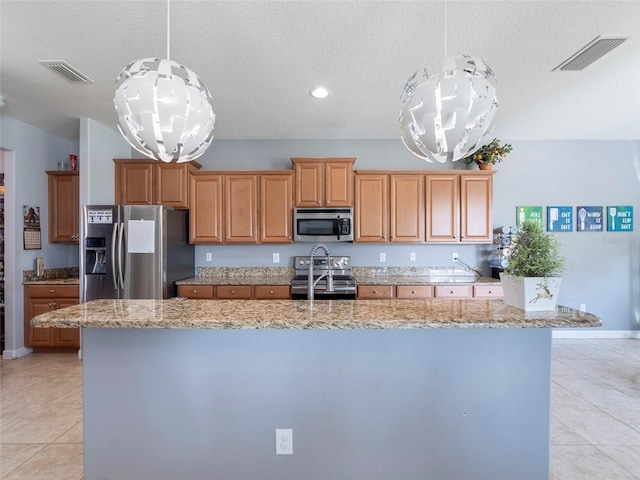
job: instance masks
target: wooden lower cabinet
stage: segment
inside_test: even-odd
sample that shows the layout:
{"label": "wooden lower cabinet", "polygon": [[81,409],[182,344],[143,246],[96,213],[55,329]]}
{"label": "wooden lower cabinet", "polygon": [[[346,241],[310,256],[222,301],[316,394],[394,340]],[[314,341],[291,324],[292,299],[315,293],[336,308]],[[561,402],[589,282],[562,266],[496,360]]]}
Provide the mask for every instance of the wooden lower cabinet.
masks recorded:
{"label": "wooden lower cabinet", "polygon": [[365,285],[357,287],[357,299],[391,299],[395,297],[394,290],[395,287],[392,285]]}
{"label": "wooden lower cabinet", "polygon": [[502,298],[504,297],[503,288],[501,285],[477,285],[473,287],[473,298],[483,299]]}
{"label": "wooden lower cabinet", "polygon": [[460,299],[468,299],[473,297],[472,293],[473,291],[471,285],[436,285],[434,289],[434,294],[435,298]]}
{"label": "wooden lower cabinet", "polygon": [[193,299],[290,299],[290,285],[187,285],[177,285],[177,292],[178,296]]}
{"label": "wooden lower cabinet", "polygon": [[422,299],[433,298],[433,286],[429,285],[412,286],[406,285],[400,285],[396,287],[396,298],[403,299]]}
{"label": "wooden lower cabinet", "polygon": [[29,320],[40,314],[78,304],[79,300],[79,285],[68,285],[50,284],[48,285],[25,285],[24,290],[24,320],[25,346],[33,348],[62,349],[80,348],[80,333],[78,328],[31,328]]}

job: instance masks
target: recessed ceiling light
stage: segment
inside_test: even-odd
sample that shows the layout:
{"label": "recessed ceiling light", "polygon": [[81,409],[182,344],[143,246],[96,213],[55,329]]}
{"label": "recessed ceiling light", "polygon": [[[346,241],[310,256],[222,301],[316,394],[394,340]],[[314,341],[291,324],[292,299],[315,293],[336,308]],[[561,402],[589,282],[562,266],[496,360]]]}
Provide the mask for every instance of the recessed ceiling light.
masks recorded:
{"label": "recessed ceiling light", "polygon": [[327,97],[329,94],[329,90],[323,87],[318,87],[311,90],[310,93],[314,98],[323,98]]}

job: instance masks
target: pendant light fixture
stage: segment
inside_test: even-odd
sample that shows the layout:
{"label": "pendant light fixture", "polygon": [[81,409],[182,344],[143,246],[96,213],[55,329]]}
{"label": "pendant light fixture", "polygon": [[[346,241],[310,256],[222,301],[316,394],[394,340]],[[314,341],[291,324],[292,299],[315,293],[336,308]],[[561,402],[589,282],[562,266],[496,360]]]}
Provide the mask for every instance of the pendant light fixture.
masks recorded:
{"label": "pendant light fixture", "polygon": [[399,119],[402,132],[401,138],[406,148],[417,157],[429,162],[436,161],[442,163],[459,160],[480,146],[485,138],[493,132],[494,119],[498,106],[495,84],[495,77],[490,67],[479,58],[468,55],[447,55],[447,13],[445,0],[445,38],[444,58],[432,62],[422,69],[417,70],[406,83],[401,96],[402,106]]}
{"label": "pendant light fixture", "polygon": [[211,94],[204,83],[193,71],[182,65],[170,60],[170,8],[167,0],[167,59],[145,58],[132,62],[124,68],[117,78],[114,103],[118,118],[117,123],[120,132],[132,147],[149,157],[166,162],[187,162],[202,156],[212,141],[215,118]]}

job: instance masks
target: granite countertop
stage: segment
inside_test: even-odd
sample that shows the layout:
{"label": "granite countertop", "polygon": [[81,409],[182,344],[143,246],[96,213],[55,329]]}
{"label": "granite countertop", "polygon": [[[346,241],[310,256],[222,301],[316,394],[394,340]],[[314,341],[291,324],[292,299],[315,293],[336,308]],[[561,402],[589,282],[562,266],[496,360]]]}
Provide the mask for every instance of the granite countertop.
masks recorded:
{"label": "granite countertop", "polygon": [[456,328],[549,328],[598,327],[602,321],[596,316],[565,307],[550,312],[527,312],[507,305],[500,300],[303,300],[95,300],[89,302],[56,310],[36,316],[30,321],[33,327],[138,328],[197,329],[411,329]]}
{"label": "granite countertop", "polygon": [[247,276],[237,275],[232,276],[221,276],[217,277],[213,276],[198,276],[176,281],[176,285],[291,285],[292,275],[279,276],[273,275],[262,276],[258,275]]}
{"label": "granite countertop", "polygon": [[79,285],[79,278],[46,278],[42,279],[36,278],[37,279],[27,280],[23,281],[23,285]]}
{"label": "granite countertop", "polygon": [[357,285],[449,285],[453,284],[466,285],[475,285],[479,284],[486,285],[502,285],[499,279],[488,277],[454,276],[456,275],[446,276],[439,276],[429,275],[425,276],[403,275],[382,275],[376,276],[362,275],[354,275]]}

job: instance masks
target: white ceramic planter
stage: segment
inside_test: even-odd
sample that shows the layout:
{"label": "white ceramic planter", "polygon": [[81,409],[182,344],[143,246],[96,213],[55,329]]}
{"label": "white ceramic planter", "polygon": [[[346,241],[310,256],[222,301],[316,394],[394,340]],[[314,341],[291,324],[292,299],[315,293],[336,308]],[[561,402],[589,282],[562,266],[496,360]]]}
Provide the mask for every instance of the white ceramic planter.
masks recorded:
{"label": "white ceramic planter", "polygon": [[555,310],[561,282],[561,277],[521,277],[500,273],[500,277],[504,293],[504,302],[509,305],[519,308],[526,311],[544,311]]}

